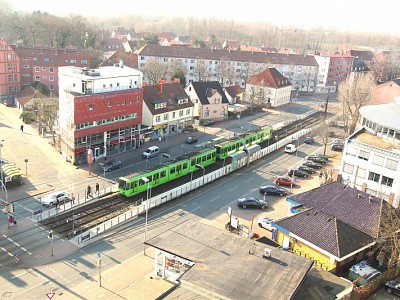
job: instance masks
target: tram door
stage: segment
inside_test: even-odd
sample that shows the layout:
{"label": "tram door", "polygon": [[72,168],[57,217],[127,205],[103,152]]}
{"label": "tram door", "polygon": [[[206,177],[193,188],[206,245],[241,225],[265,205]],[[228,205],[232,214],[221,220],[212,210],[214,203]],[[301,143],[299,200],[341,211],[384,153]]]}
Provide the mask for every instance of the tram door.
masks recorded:
{"label": "tram door", "polygon": [[98,147],[94,149],[94,157],[99,157],[100,155],[100,148]]}

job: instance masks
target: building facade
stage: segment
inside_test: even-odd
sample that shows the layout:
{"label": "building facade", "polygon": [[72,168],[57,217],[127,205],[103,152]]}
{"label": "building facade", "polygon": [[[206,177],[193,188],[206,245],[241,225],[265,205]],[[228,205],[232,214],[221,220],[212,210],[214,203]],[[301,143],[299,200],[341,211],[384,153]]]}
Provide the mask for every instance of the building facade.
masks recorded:
{"label": "building facade", "polygon": [[291,102],[291,88],[292,84],[279,71],[274,68],[270,68],[260,73],[255,75],[247,82],[245,90],[245,96],[244,98],[246,102],[256,103],[264,107],[278,107],[283,106]]}
{"label": "building facade", "polygon": [[346,141],[341,164],[342,181],[370,194],[381,198],[387,201],[395,207],[399,206],[400,190],[400,179],[398,175],[400,171],[400,125],[398,116],[400,115],[400,98],[396,102],[385,104],[364,106],[360,110],[361,116],[357,131],[349,137]]}
{"label": "building facade", "polygon": [[[314,56],[305,55],[272,53],[262,52],[225,50],[208,48],[171,47],[156,45],[147,45],[136,51],[138,58],[138,67],[142,72],[147,63],[152,60],[156,60],[168,65],[171,72],[177,69],[178,67],[184,70],[187,81],[218,81],[223,87],[233,85],[240,85],[243,89],[247,82],[252,76],[269,68],[275,68],[292,83],[292,89],[301,92],[306,92],[310,93],[315,92],[318,70],[318,64]],[[148,81],[148,78],[143,79]]]}
{"label": "building facade", "polygon": [[92,149],[94,158],[107,157],[110,153],[121,152],[140,146],[140,125],[142,121],[142,109],[143,101],[142,80],[143,76],[141,72],[121,65],[109,67],[103,67],[93,70],[75,67],[59,67],[60,88],[59,105],[61,150],[66,160],[76,163],[82,163],[86,161],[87,150]]}
{"label": "building facade", "polygon": [[193,124],[193,105],[181,84],[177,82],[169,83],[160,82],[159,84],[150,86],[143,86],[143,93],[144,100],[143,111],[143,115],[142,122],[144,126],[152,127],[152,139],[162,138],[171,134],[182,133],[186,126],[189,126]]}
{"label": "building facade", "polygon": [[12,46],[8,44],[8,43],[4,38],[0,38],[0,100],[9,99],[6,101],[11,101],[14,95],[21,91],[21,81],[20,64],[20,60],[18,54],[14,50]]}
{"label": "building facade", "polygon": [[27,86],[29,86],[36,82],[39,82],[47,87],[51,95],[55,96],[59,94],[58,86],[59,88],[58,68],[62,66],[86,67],[90,69],[90,55],[86,50],[74,49],[61,49],[53,48],[31,47],[26,47],[18,45],[14,45],[13,48],[18,55],[20,60],[21,80],[22,89]]}

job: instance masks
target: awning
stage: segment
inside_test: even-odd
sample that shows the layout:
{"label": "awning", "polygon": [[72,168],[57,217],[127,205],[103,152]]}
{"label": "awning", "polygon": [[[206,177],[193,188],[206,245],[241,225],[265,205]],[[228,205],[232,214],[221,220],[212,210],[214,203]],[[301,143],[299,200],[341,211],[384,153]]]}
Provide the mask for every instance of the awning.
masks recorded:
{"label": "awning", "polygon": [[3,172],[4,172],[6,176],[12,176],[10,177],[18,176],[22,175],[22,173],[20,169],[13,164],[6,164],[2,166]]}

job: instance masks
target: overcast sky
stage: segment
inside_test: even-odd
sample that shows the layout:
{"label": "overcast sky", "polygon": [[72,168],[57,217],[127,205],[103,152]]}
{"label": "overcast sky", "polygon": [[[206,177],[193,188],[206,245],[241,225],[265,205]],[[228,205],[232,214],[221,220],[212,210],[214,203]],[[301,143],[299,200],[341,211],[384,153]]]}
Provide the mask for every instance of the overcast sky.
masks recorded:
{"label": "overcast sky", "polygon": [[123,0],[101,1],[89,0],[63,0],[59,1],[49,0],[7,0],[15,11],[29,11],[38,10],[58,15],[65,15],[69,13],[75,13],[88,16],[92,15],[101,16],[115,16],[123,14],[133,13],[158,16],[162,15],[175,16],[216,17],[226,19],[232,19],[270,22],[280,26],[291,25],[303,26],[305,29],[311,26],[336,27],[342,30],[357,31],[369,31],[373,32],[400,33],[400,19],[398,15],[400,4],[400,0],[383,0],[376,2],[356,0],[338,0],[334,1],[314,0],[286,0],[282,1],[260,0],[243,1],[237,0],[203,0],[199,1],[181,0],[149,0],[145,1]]}

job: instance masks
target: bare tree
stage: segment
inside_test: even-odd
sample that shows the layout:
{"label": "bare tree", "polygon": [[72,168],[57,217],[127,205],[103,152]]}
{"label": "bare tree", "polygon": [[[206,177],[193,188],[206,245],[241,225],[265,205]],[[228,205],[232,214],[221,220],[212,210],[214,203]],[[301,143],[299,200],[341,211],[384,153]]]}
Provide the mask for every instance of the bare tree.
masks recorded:
{"label": "bare tree", "polygon": [[168,74],[168,64],[164,64],[158,60],[154,59],[150,59],[146,64],[143,69],[143,72],[145,76],[149,79],[150,83],[150,84],[154,84],[158,83],[161,79],[166,79]]}
{"label": "bare tree", "polygon": [[210,73],[208,69],[208,64],[207,66],[206,60],[201,59],[197,59],[197,63],[194,71],[196,80],[199,81],[207,81],[210,77]]}
{"label": "bare tree", "polygon": [[369,104],[372,96],[372,92],[376,85],[373,74],[365,74],[365,75],[353,78],[348,78],[343,82],[339,86],[338,100],[341,104],[341,113],[343,117],[345,124],[345,128],[347,128],[350,134],[354,132],[359,116],[359,109],[363,106]]}
{"label": "bare tree", "polygon": [[322,143],[324,146],[324,150],[323,154],[325,155],[326,154],[326,150],[329,139],[329,123],[328,121],[324,119],[318,127],[317,126],[315,130],[317,133],[317,135],[321,137]]}

